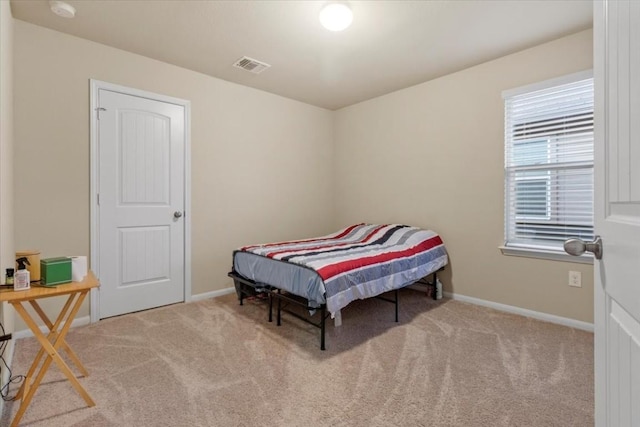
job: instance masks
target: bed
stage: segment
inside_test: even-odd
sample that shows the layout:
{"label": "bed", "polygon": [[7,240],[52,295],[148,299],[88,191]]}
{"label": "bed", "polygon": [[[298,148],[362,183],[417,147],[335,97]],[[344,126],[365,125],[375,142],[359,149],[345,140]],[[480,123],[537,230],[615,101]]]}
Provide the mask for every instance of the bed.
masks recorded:
{"label": "bed", "polygon": [[[321,329],[321,349],[325,350],[325,322],[327,317],[339,315],[340,311],[354,300],[376,297],[395,303],[396,322],[398,319],[398,289],[432,277],[431,285],[435,285],[437,272],[448,263],[448,257],[442,240],[438,234],[432,231],[399,224],[361,224],[351,225],[332,234],[316,238],[246,246],[233,251],[233,267],[229,275],[233,279],[241,306],[246,296],[264,293],[269,298],[269,321],[272,321],[273,303],[277,303],[277,319],[280,326],[282,310]],[[313,316],[318,311],[320,320],[316,322],[285,308],[290,303],[305,306]],[[381,295],[393,290],[394,300]]]}

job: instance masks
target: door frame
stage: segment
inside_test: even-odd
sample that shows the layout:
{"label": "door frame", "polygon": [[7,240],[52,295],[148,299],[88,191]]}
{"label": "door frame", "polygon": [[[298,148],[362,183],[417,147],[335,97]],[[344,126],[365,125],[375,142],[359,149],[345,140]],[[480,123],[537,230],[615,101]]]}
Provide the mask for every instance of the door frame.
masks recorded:
{"label": "door frame", "polygon": [[[97,277],[100,278],[99,239],[99,212],[98,203],[99,163],[97,110],[98,106],[98,93],[100,89],[177,105],[184,107],[184,243],[184,275],[183,279],[184,293],[184,302],[192,302],[191,290],[191,176],[190,101],[93,79],[90,79],[90,110],[89,114],[90,120],[90,252],[89,263],[90,267]],[[90,295],[90,322],[94,323],[100,320],[99,288],[93,288]]]}

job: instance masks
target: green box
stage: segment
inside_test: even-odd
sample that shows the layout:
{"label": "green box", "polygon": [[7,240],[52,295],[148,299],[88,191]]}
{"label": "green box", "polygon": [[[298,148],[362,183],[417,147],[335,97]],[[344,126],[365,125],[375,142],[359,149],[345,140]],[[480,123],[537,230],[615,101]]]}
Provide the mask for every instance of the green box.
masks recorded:
{"label": "green box", "polygon": [[71,282],[72,275],[71,258],[67,257],[59,257],[53,258],[41,259],[40,263],[41,269],[41,285],[50,286]]}

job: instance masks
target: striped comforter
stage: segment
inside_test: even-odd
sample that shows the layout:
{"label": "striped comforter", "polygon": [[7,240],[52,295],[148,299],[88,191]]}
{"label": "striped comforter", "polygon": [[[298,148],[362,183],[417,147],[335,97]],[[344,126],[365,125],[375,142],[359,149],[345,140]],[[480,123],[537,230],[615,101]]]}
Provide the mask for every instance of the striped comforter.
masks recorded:
{"label": "striped comforter", "polygon": [[[404,225],[392,224],[379,225],[373,224],[358,224],[346,228],[336,233],[318,238],[258,245],[246,246],[237,251],[250,253],[266,258],[294,264],[315,271],[321,280],[317,290],[313,295],[294,289],[284,289],[307,298],[312,305],[326,302],[328,311],[334,314],[353,300],[372,297],[388,291],[407,286],[439,269],[447,264],[448,258],[441,238],[434,232]],[[269,283],[277,287],[282,287],[275,283]]]}

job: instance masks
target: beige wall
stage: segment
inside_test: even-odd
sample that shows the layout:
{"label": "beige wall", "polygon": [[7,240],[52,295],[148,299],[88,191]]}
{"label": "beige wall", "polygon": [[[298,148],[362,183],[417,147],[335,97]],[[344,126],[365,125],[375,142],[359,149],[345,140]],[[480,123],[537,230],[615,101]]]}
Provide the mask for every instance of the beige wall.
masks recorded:
{"label": "beige wall", "polygon": [[[232,250],[243,244],[327,233],[331,231],[333,184],[331,177],[333,153],[332,112],[254,89],[242,86],[16,20],[15,25],[15,215],[16,245],[18,249],[39,248],[43,257],[89,253],[89,79],[95,79],[180,98],[191,101],[192,207],[192,294],[200,294],[233,286],[226,274],[230,269]],[[86,306],[79,316],[88,314]]]}
{"label": "beige wall", "polygon": [[[400,91],[339,110],[335,116],[335,179],[336,227],[360,221],[406,223],[434,229],[442,235],[449,252],[451,264],[444,275],[445,290],[460,294],[588,322],[593,322],[593,269],[591,265],[503,256],[498,248],[503,242],[504,201],[503,158],[504,131],[502,90],[508,89],[592,68],[592,34],[589,30]],[[582,271],[583,288],[572,288],[568,285],[568,270]]]}
{"label": "beige wall", "polygon": [[[17,249],[39,248],[44,256],[89,253],[89,78],[191,100],[192,115],[192,294],[200,294],[231,286],[226,274],[230,266],[232,249],[245,243],[317,235],[356,221],[409,223],[438,230],[445,239],[452,263],[444,275],[445,291],[591,322],[593,301],[592,267],[578,264],[502,256],[498,250],[503,238],[503,90],[592,67],[591,34],[590,30],[335,112],[325,110],[15,20],[15,237]],[[583,289],[567,287],[569,269],[583,272]],[[88,314],[86,306],[79,316]]]}
{"label": "beige wall", "polygon": [[[14,31],[10,5],[8,1],[0,1],[0,273],[4,284],[5,268],[13,267],[14,262],[13,185],[13,57],[13,37]],[[13,332],[14,326],[14,320],[13,309],[3,302],[0,306],[0,320],[6,332]],[[8,371],[3,370],[4,366],[0,366],[0,384],[7,384]],[[8,347],[5,351],[5,357],[12,353],[12,349]],[[14,345],[12,340],[10,346]],[[0,401],[0,410],[2,405]]]}

